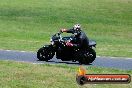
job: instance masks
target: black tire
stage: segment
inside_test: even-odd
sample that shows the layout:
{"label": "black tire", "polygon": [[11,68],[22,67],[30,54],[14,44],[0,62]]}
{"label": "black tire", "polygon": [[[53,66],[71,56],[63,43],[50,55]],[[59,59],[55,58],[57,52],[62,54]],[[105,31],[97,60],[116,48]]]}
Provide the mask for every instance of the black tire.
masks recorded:
{"label": "black tire", "polygon": [[78,55],[79,59],[78,59],[80,64],[87,64],[91,63],[95,60],[96,56],[96,54],[95,50],[92,49],[88,50],[82,51],[78,54],[79,56]]}
{"label": "black tire", "polygon": [[89,53],[90,58],[89,62],[91,63],[95,60],[96,56],[96,53],[94,49],[91,49]]}
{"label": "black tire", "polygon": [[41,61],[47,61],[53,58],[53,57],[55,53],[48,47],[43,47],[39,49],[37,53],[37,58]]}

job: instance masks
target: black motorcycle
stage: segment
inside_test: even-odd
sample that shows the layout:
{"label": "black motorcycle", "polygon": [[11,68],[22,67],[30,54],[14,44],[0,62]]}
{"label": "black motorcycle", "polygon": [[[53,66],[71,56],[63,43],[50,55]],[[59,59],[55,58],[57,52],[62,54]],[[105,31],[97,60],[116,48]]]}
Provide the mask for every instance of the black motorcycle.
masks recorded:
{"label": "black motorcycle", "polygon": [[75,62],[77,61],[81,64],[87,64],[91,63],[95,60],[96,56],[96,53],[94,49],[92,48],[95,47],[96,47],[96,42],[92,40],[89,40],[89,43],[88,48],[87,48],[84,50],[82,50],[78,47],[70,47],[66,46],[66,42],[71,42],[72,44],[75,40],[75,37],[74,36],[62,37],[61,32],[60,32],[58,33],[57,33],[52,36],[50,42],[52,43],[49,45],[45,45],[41,48],[38,50],[37,54],[37,58],[41,61],[47,61],[53,58],[54,54],[55,55],[57,59],[61,59],[63,61],[71,61]]}

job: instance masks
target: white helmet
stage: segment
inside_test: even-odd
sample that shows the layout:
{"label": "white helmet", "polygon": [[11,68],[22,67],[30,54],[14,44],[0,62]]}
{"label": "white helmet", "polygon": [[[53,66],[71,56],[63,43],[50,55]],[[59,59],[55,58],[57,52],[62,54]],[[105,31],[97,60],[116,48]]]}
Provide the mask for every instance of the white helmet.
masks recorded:
{"label": "white helmet", "polygon": [[81,28],[80,24],[75,24],[73,27],[74,30],[79,30],[80,32]]}
{"label": "white helmet", "polygon": [[81,28],[80,24],[75,24],[73,27],[74,31],[74,35],[79,35],[81,32]]}

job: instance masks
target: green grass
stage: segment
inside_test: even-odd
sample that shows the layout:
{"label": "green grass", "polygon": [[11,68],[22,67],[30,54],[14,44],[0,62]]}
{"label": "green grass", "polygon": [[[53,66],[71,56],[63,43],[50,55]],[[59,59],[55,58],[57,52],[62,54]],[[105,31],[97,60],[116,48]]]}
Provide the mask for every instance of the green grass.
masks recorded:
{"label": "green grass", "polygon": [[[83,86],[79,86],[76,82],[76,75],[78,72],[78,70],[79,66],[75,66],[61,64],[57,65],[51,64],[34,64],[21,62],[5,61],[0,61],[0,88],[113,88],[111,87],[116,88],[114,87],[118,88],[122,87],[123,88],[131,88],[132,86],[132,82],[129,84],[113,84],[115,85],[109,84],[87,84]],[[128,74],[132,75],[132,71],[119,70],[113,69],[102,68],[91,66],[84,67],[87,69],[87,75],[88,73],[91,74]]]}
{"label": "green grass", "polygon": [[56,32],[57,32],[62,28],[71,28],[75,23],[79,23],[83,26],[82,27],[86,33],[89,37],[96,40],[97,42],[97,55],[104,56],[115,56],[132,57],[132,40],[131,42],[132,36],[132,1],[130,0],[26,0],[0,0],[0,49],[24,50],[29,51],[35,51],[39,48],[44,44],[48,44],[49,42],[50,36]]}

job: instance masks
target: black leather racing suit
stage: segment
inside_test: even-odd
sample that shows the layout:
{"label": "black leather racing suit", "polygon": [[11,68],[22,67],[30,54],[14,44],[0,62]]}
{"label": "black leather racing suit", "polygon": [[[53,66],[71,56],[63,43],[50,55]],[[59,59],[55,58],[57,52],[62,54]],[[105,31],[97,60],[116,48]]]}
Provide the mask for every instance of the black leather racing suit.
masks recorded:
{"label": "black leather racing suit", "polygon": [[70,29],[65,32],[69,33],[73,33],[71,34],[77,33],[77,35],[73,36],[75,37],[75,44],[74,42],[73,46],[76,46],[80,48],[81,49],[86,49],[87,48],[89,44],[89,40],[85,33],[81,30],[78,34],[77,32],[77,31],[74,30],[74,29]]}

